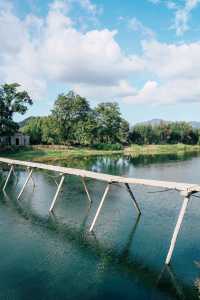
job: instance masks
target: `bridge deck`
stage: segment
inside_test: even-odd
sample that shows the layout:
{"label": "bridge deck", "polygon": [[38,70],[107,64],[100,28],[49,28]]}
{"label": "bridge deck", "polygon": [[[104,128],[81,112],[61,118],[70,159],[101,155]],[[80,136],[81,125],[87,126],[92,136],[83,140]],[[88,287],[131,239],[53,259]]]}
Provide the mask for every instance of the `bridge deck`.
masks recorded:
{"label": "bridge deck", "polygon": [[132,199],[134,205],[139,215],[141,214],[139,206],[129,185],[129,184],[163,188],[166,189],[179,191],[184,198],[179,214],[178,218],[171,241],[167,256],[165,261],[166,265],[170,263],[176,242],[181,226],[189,201],[192,194],[200,192],[200,185],[196,184],[174,182],[143,179],[132,178],[112,175],[100,173],[79,169],[62,167],[39,163],[23,161],[9,159],[0,157],[0,163],[5,163],[10,165],[10,169],[3,188],[4,193],[8,182],[11,175],[14,171],[14,166],[23,166],[29,168],[29,173],[23,186],[17,198],[18,201],[24,190],[32,175],[33,169],[40,169],[47,170],[59,173],[61,178],[59,185],[56,181],[57,186],[57,190],[52,202],[49,212],[52,212],[60,192],[66,175],[73,175],[81,177],[84,187],[86,193],[91,205],[92,201],[84,178],[89,178],[102,181],[107,182],[105,190],[90,228],[90,231],[92,231],[101,211],[104,202],[109,191],[110,187],[113,183],[119,183],[125,185]]}
{"label": "bridge deck", "polygon": [[73,175],[82,177],[86,178],[90,178],[106,182],[114,183],[118,183],[138,185],[143,185],[147,186],[164,188],[168,189],[172,189],[180,191],[200,192],[200,185],[196,184],[184,183],[167,181],[163,181],[144,179],[132,178],[128,177],[118,176],[101,173],[94,172],[81,169],[69,168],[58,166],[51,165],[40,163],[30,162],[26,161],[14,160],[0,157],[0,162],[5,163],[12,165],[18,165],[27,167],[40,169],[52,171],[57,172],[68,175]]}

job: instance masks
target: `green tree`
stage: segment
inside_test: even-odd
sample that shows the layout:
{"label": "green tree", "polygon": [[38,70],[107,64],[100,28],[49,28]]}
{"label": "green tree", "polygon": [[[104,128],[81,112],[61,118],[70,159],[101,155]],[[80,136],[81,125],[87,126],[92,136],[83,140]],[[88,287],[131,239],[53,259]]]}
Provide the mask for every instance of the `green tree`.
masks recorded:
{"label": "green tree", "polygon": [[59,128],[57,127],[57,123],[54,117],[52,116],[42,117],[41,137],[41,142],[45,144],[60,144],[61,142],[61,140],[59,134]]}
{"label": "green tree", "polygon": [[47,116],[43,117],[35,117],[31,118],[29,122],[24,126],[20,129],[20,131],[30,136],[30,140],[32,144],[59,144],[60,142],[59,130],[57,126],[56,120],[51,116]]}
{"label": "green tree", "polygon": [[63,94],[58,96],[57,100],[55,102],[54,107],[52,111],[52,114],[56,121],[60,132],[60,136],[62,140],[65,144],[66,141],[72,143],[76,141],[76,131],[77,125],[81,121],[83,122],[87,117],[89,112],[91,111],[88,101],[84,98],[76,94],[72,91],[69,92],[69,93],[65,95]]}
{"label": "green tree", "polygon": [[98,134],[100,143],[116,143],[120,141],[120,131],[121,119],[121,115],[118,104],[117,103],[113,103],[107,102],[109,103],[101,103],[96,107],[95,111],[97,115]]}
{"label": "green tree", "polygon": [[199,134],[197,129],[193,129],[191,125],[185,122],[163,122],[158,125],[143,124],[137,125],[133,127],[130,134],[130,138],[132,143],[143,144],[174,144],[178,143],[191,144],[198,144]]}
{"label": "green tree", "polygon": [[75,132],[76,139],[76,143],[83,145],[90,145],[94,144],[98,142],[98,129],[97,125],[96,114],[91,110],[83,120],[80,120],[76,123],[74,132]]}
{"label": "green tree", "polygon": [[129,143],[129,137],[130,129],[129,124],[126,120],[121,118],[119,133],[119,140],[122,144],[126,144]]}
{"label": "green tree", "polygon": [[20,129],[21,132],[30,136],[30,140],[31,144],[41,144],[42,142],[42,127],[43,117],[33,117],[25,126]]}
{"label": "green tree", "polygon": [[20,85],[16,83],[11,83],[13,84],[4,84],[0,86],[0,135],[3,136],[9,136],[16,132],[18,129],[18,124],[12,120],[15,113],[23,114],[27,111],[28,107],[28,105],[32,105],[32,100],[26,91],[20,91],[19,89]]}

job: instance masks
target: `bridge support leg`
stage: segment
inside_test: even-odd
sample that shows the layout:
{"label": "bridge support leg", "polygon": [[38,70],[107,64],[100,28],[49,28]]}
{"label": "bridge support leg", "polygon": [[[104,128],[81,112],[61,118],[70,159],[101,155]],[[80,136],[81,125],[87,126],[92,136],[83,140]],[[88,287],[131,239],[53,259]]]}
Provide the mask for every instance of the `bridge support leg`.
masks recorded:
{"label": "bridge support leg", "polygon": [[91,205],[92,202],[92,199],[91,198],[86,184],[85,179],[84,177],[80,178],[82,179],[82,182],[86,193],[89,201]]}
{"label": "bridge support leg", "polygon": [[4,185],[3,187],[3,191],[5,191],[7,185],[9,180],[12,173],[13,171],[14,173],[14,167],[15,166],[11,165],[9,172]]}
{"label": "bridge support leg", "polygon": [[138,204],[132,191],[128,183],[125,183],[125,185],[133,201],[133,203],[139,215],[141,214],[141,211]]}
{"label": "bridge support leg", "polygon": [[167,256],[165,262],[165,264],[169,264],[171,260],[171,256],[172,257],[176,242],[178,236],[182,223],[187,207],[188,203],[190,199],[190,194],[187,193],[187,195],[184,195],[184,198],[182,206],[180,210],[180,212],[178,218],[173,234]]}
{"label": "bridge support leg", "polygon": [[105,190],[99,206],[97,210],[96,214],[94,218],[90,228],[89,231],[91,232],[93,229],[99,215],[104,202],[110,188],[111,184],[112,183],[108,183]]}
{"label": "bridge support leg", "polygon": [[52,203],[50,207],[49,212],[53,212],[52,211],[54,207],[59,194],[63,184],[65,177],[63,174],[62,176],[59,184],[55,195],[53,199]]}
{"label": "bridge support leg", "polygon": [[24,191],[24,190],[30,179],[32,175],[33,170],[32,168],[29,172],[28,176],[19,194],[17,198],[18,201],[19,199]]}

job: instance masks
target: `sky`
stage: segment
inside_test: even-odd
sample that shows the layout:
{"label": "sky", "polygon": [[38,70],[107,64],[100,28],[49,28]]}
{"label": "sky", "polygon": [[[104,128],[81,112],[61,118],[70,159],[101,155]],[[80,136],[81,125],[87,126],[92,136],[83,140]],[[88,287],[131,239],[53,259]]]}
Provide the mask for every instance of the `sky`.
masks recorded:
{"label": "sky", "polygon": [[71,90],[87,98],[93,108],[101,102],[118,102],[123,116],[132,124],[155,118],[170,120],[200,121],[200,22],[200,0],[66,0],[0,0],[0,84],[18,82],[22,89],[27,90],[33,99],[34,104],[24,116],[17,116],[17,121],[33,115],[48,115],[58,94],[65,93]]}

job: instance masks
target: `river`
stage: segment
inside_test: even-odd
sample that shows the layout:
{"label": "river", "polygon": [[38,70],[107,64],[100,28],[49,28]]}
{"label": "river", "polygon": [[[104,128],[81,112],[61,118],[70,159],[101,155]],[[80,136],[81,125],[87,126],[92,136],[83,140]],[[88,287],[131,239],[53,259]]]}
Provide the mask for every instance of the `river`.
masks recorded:
{"label": "river", "polygon": [[[138,218],[129,195],[123,187],[113,186],[109,195],[104,204],[99,218],[94,229],[94,233],[89,233],[89,228],[105,187],[104,183],[91,180],[86,180],[93,202],[91,208],[79,178],[66,176],[64,187],[56,205],[54,213],[49,216],[48,212],[56,187],[54,174],[45,171],[35,171],[20,201],[15,200],[25,179],[25,171],[19,168],[8,185],[6,194],[0,193],[0,299],[26,300],[37,299],[51,300],[74,299],[141,299],[200,299],[200,199],[192,197],[177,242],[170,267],[165,268],[164,263],[173,231],[181,205],[182,199],[177,191],[169,191],[161,192],[160,189],[138,186],[132,187],[143,214]],[[200,156],[180,155],[141,157],[137,158],[116,156],[105,157],[79,158],[68,161],[60,161],[59,165],[79,167],[99,172],[141,178],[176,181],[192,183],[200,183]],[[0,181],[2,185],[7,171],[4,166],[0,174]]]}

